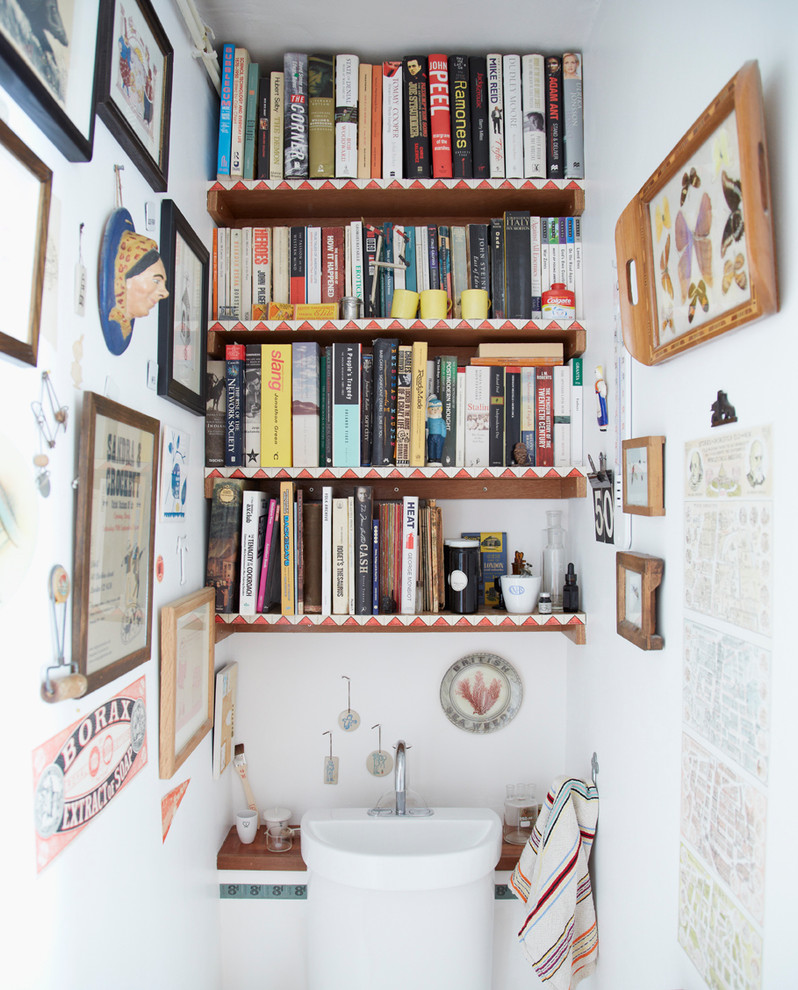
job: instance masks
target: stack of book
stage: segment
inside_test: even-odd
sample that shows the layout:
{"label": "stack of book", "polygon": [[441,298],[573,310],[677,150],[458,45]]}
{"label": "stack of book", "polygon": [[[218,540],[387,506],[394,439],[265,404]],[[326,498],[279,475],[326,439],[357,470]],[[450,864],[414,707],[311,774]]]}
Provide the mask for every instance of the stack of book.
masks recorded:
{"label": "stack of book", "polygon": [[496,341],[480,344],[467,365],[460,365],[457,354],[431,353],[426,341],[403,344],[396,338],[376,338],[370,347],[343,341],[326,346],[310,341],[227,345],[227,361],[209,359],[207,364],[206,465],[233,467],[415,467],[438,463],[445,467],[480,467],[521,465],[562,467],[582,463],[582,358],[574,358],[565,364],[562,343]]}
{"label": "stack of book", "polygon": [[221,178],[266,179],[384,178],[584,178],[582,59],[578,51],[561,54],[413,55],[371,64],[352,54],[284,53],[282,67],[262,73],[243,45],[223,44],[217,175]]}
{"label": "stack of book", "polygon": [[[345,225],[214,228],[212,260],[212,319],[239,320],[337,318],[342,296],[354,296],[363,300],[365,317],[388,318],[395,289],[445,289],[451,301],[452,317],[461,318],[461,292],[467,288],[485,289],[490,294],[492,318],[542,319],[542,295],[557,282],[574,293],[576,319],[582,318],[582,234],[580,217],[536,217],[525,211],[509,211],[487,223],[410,225],[388,220],[377,226],[358,220]],[[397,264],[398,268],[378,267],[376,261]]]}
{"label": "stack of book", "polygon": [[282,614],[362,615],[443,611],[444,605],[443,521],[440,507],[433,501],[408,495],[397,501],[375,502],[370,486],[357,486],[349,496],[337,497],[330,486],[323,486],[321,501],[310,501],[293,481],[282,482],[277,496],[246,488],[242,480],[217,480],[214,485],[210,515],[206,585],[216,587],[216,612],[250,615],[276,611]]}

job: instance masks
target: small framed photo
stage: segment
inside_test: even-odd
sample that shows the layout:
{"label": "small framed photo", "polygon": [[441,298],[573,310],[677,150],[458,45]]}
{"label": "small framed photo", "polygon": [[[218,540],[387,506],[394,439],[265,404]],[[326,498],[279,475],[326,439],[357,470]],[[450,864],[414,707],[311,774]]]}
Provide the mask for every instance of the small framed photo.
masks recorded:
{"label": "small framed photo", "polygon": [[83,0],[83,2],[41,3],[10,2],[0,4],[0,84],[70,162],[86,162],[92,158],[95,114],[95,62],[98,39],[98,26],[101,4],[100,0]]}
{"label": "small framed photo", "polygon": [[161,210],[160,253],[166,269],[170,295],[160,308],[158,354],[158,394],[188,409],[196,415],[204,415],[206,410],[206,381],[204,359],[206,347],[208,306],[209,253],[173,201],[164,199]]}
{"label": "small framed photo", "polygon": [[161,608],[160,747],[159,773],[162,779],[170,779],[213,726],[215,625],[214,588],[205,587]]}
{"label": "small framed photo", "polygon": [[14,235],[0,240],[0,290],[3,300],[3,314],[0,320],[0,350],[31,365],[37,365],[38,347],[52,181],[52,171],[0,120],[0,182],[5,193],[5,222]]}
{"label": "small framed photo", "polygon": [[622,441],[623,458],[622,480],[623,498],[623,512],[648,516],[665,515],[664,500],[664,436],[649,436]]}
{"label": "small framed photo", "polygon": [[173,62],[173,49],[149,0],[108,0],[101,5],[97,60],[97,112],[155,192],[165,192],[168,185],[169,148]]}
{"label": "small framed photo", "polygon": [[72,622],[73,658],[88,681],[88,691],[93,691],[150,658],[154,538],[160,426],[159,421],[89,391],[84,397],[80,442]]}
{"label": "small framed photo", "polygon": [[664,561],[651,555],[629,552],[618,552],[616,556],[616,581],[617,633],[643,650],[660,650],[663,646],[663,637],[656,632],[657,608],[657,592],[662,580]]}

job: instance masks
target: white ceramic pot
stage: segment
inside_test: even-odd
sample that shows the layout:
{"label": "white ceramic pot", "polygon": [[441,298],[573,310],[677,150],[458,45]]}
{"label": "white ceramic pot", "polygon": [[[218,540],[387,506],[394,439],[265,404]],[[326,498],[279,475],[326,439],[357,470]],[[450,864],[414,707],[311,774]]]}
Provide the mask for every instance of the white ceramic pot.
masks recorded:
{"label": "white ceramic pot", "polygon": [[535,609],[540,591],[541,578],[533,575],[519,575],[509,574],[501,576],[501,585],[505,608],[509,613],[522,614],[529,614]]}

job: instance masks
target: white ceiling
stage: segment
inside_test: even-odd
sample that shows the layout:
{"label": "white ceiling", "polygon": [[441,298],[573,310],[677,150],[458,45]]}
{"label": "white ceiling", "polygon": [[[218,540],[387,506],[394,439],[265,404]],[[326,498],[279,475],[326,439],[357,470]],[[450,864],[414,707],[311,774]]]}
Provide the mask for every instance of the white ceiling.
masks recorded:
{"label": "white ceiling", "polygon": [[503,52],[560,51],[585,48],[602,0],[450,0],[436,3],[431,0],[398,0],[390,5],[376,0],[293,0],[289,3],[271,3],[255,0],[194,0],[201,17],[214,33],[212,44],[217,50],[227,41],[246,47],[253,59],[267,68],[276,68],[284,51],[343,53],[351,52],[372,63],[412,53],[483,54],[489,50]]}

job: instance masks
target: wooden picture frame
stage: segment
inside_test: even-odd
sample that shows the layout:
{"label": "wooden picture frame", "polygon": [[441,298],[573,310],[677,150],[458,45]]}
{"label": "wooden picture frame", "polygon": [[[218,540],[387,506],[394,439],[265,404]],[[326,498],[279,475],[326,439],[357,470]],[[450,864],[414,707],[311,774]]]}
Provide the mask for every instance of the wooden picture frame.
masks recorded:
{"label": "wooden picture frame", "polygon": [[750,60],[736,74],[689,129],[624,210],[616,226],[615,237],[623,334],[626,347],[635,359],[646,365],[656,364],[741,325],[779,310],[771,193],[759,63]]}
{"label": "wooden picture frame", "polygon": [[623,500],[622,507],[624,512],[647,516],[660,516],[665,514],[664,499],[664,436],[646,436],[622,441],[622,480]]}
{"label": "wooden picture frame", "polygon": [[158,367],[158,393],[197,415],[205,416],[206,396],[205,354],[206,350],[208,312],[209,252],[172,200],[164,200],[161,207],[160,253],[167,272],[167,284],[171,293],[159,310]]}
{"label": "wooden picture frame", "polygon": [[155,192],[165,192],[168,185],[168,177],[173,61],[173,48],[149,0],[105,0],[102,5],[97,56],[97,112]]}
{"label": "wooden picture frame", "polygon": [[80,439],[72,623],[72,657],[88,680],[88,691],[92,691],[151,658],[153,559],[160,422],[91,391],[84,394]]}
{"label": "wooden picture frame", "polygon": [[0,248],[0,290],[3,300],[3,312],[0,318],[0,351],[34,366],[37,362],[52,183],[52,172],[4,122],[0,121],[0,181],[5,194],[5,222],[15,235],[4,239],[4,246]]}
{"label": "wooden picture frame", "polygon": [[665,562],[660,558],[645,554],[619,551],[616,555],[616,579],[617,633],[643,650],[660,650],[663,646],[663,637],[656,632],[657,602],[657,590],[661,583]]}
{"label": "wooden picture frame", "polygon": [[51,5],[50,16],[45,17],[46,5],[3,4],[0,13],[0,84],[69,161],[84,162],[92,158],[95,114],[95,65],[101,0],[85,0],[69,5]]}
{"label": "wooden picture frame", "polygon": [[203,587],[161,609],[160,730],[159,774],[162,779],[170,779],[212,727],[214,702],[215,594],[212,587]]}

